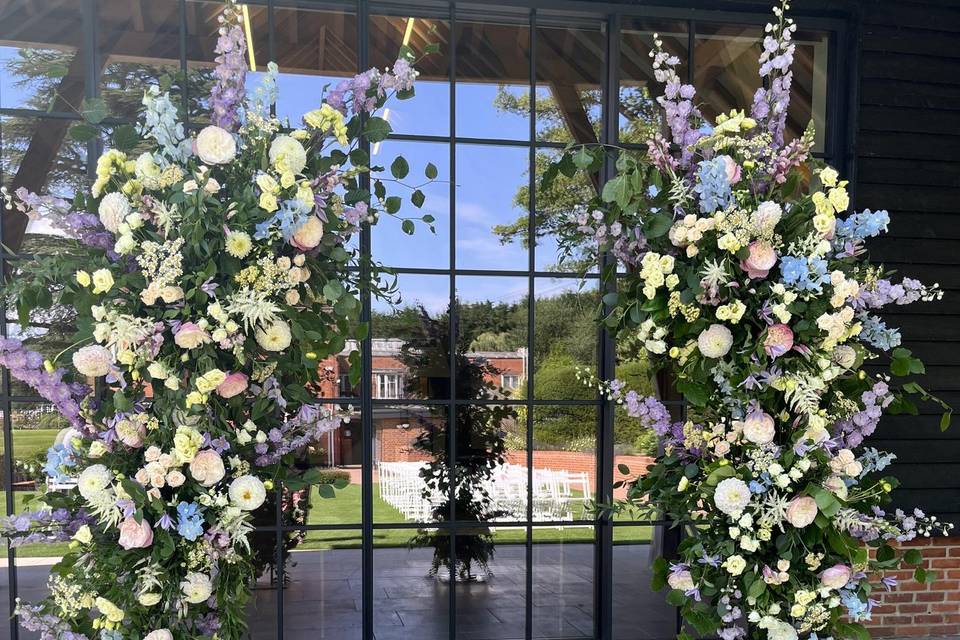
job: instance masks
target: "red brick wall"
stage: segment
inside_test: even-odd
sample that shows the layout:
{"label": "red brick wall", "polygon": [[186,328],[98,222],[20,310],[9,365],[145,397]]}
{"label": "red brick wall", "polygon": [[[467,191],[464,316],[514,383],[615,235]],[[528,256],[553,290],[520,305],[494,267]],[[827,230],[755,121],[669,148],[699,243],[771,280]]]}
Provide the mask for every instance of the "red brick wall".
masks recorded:
{"label": "red brick wall", "polygon": [[882,604],[873,610],[873,619],[868,625],[874,637],[901,637],[960,636],[960,536],[924,538],[901,545],[919,548],[924,556],[924,568],[936,574],[936,579],[931,583],[920,584],[913,579],[913,571],[905,569],[894,573],[900,583],[891,593],[881,588],[874,591],[874,595]]}

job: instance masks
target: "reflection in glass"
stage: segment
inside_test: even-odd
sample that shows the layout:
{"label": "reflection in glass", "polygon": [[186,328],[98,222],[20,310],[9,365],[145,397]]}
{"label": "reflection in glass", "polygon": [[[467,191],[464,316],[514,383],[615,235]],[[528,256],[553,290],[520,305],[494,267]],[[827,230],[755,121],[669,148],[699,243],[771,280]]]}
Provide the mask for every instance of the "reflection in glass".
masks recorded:
{"label": "reflection in glass", "polygon": [[649,588],[651,576],[651,564],[658,551],[656,547],[657,542],[651,542],[652,526],[631,527],[614,528],[613,573],[613,637],[617,640],[634,640],[637,636],[637,630],[642,628],[644,638],[667,640],[676,636],[677,610],[667,604],[663,592],[654,592]]}
{"label": "reflection in glass", "polygon": [[[133,3],[126,0],[101,0],[98,4],[97,28],[99,59],[104,66],[100,78],[100,90],[112,117],[135,118],[140,110],[144,90],[147,86],[160,84],[163,77],[165,83],[173,81],[180,69],[179,4],[176,0],[154,0],[148,3]],[[173,102],[179,106],[179,87],[170,91]]]}
{"label": "reflection in glass", "polygon": [[654,77],[650,53],[653,49],[654,34],[658,34],[665,50],[678,58],[681,62],[677,69],[679,75],[683,80],[687,78],[688,44],[687,23],[636,19],[624,20],[620,46],[619,137],[621,143],[643,143],[662,127],[659,107],[655,99],[663,93],[663,87]]}
{"label": "reflection in glass", "polygon": [[434,579],[425,579],[431,567],[432,555],[430,550],[411,546],[412,538],[417,533],[407,529],[376,529],[374,533],[373,567],[374,577],[373,591],[374,631],[377,640],[408,640],[413,637],[422,640],[441,640],[449,637],[449,586]]}
{"label": "reflection in glass", "polygon": [[505,19],[501,22],[493,18],[477,22],[458,19],[456,35],[457,52],[456,57],[457,136],[496,139],[529,140],[530,133],[529,110],[530,70],[529,66],[530,44],[529,28],[526,24],[527,16],[523,15],[516,20],[522,24],[512,23]]}
{"label": "reflection in glass", "polygon": [[59,0],[22,0],[15,2],[5,2],[0,8],[0,40],[5,43],[0,49],[0,107],[32,109],[43,111],[75,112],[86,94],[85,77],[85,52],[83,46],[81,3]]}
{"label": "reflection in glass", "polygon": [[449,81],[449,25],[446,21],[419,17],[372,16],[369,23],[370,65],[381,69],[393,66],[403,46],[409,47],[420,57],[430,43],[440,46],[437,53],[423,56],[416,66],[419,73],[415,88],[416,98],[408,100],[393,100],[382,116],[389,121],[394,131],[401,133],[429,135],[449,135],[450,90]]}
{"label": "reflection in glass", "polygon": [[536,527],[533,532],[533,636],[539,638],[592,638],[594,628],[594,531],[593,526],[586,525],[577,527],[549,528]]}
{"label": "reflection in glass", "polygon": [[[439,143],[390,140],[372,146],[371,164],[387,168],[384,172],[374,174],[374,179],[380,178],[385,181],[388,192],[400,198],[399,208],[393,214],[401,218],[419,218],[428,214],[433,217],[433,232],[424,222],[416,221],[413,236],[403,233],[400,220],[386,213],[380,213],[380,222],[372,228],[372,252],[378,262],[393,267],[448,269],[450,264],[449,253],[450,156],[448,143]],[[398,183],[389,169],[398,157],[405,159],[409,172]],[[435,182],[425,176],[428,164],[433,165],[437,172]],[[425,198],[420,207],[414,203],[413,194],[418,190]]]}
{"label": "reflection in glass", "polygon": [[[558,159],[562,152],[557,149],[538,149],[536,153],[536,167],[537,177],[535,181],[536,197],[536,266],[538,270],[576,273],[597,272],[598,262],[595,252],[579,246],[560,248],[557,241],[560,229],[570,224],[570,220],[576,216],[580,208],[597,194],[600,177],[598,173],[588,174],[579,170],[572,178],[560,173],[548,190],[543,188],[541,178],[550,165]],[[526,227],[515,230],[518,237],[526,238]]]}
{"label": "reflection in glass", "polygon": [[534,315],[535,331],[533,348],[534,378],[534,399],[542,400],[596,399],[596,390],[577,380],[577,368],[586,368],[596,373],[596,360],[598,333],[595,320],[599,301],[596,280],[556,279],[538,278],[535,284],[536,307]]}
{"label": "reflection in glass", "polygon": [[594,143],[598,141],[602,111],[601,96],[605,39],[598,25],[581,27],[537,27],[536,71],[537,75],[536,118],[537,139],[554,142]]}
{"label": "reflection in glass", "polygon": [[[251,637],[273,640],[278,639],[278,623],[289,605],[284,604],[284,611],[280,611],[278,592],[280,571],[277,562],[277,537],[274,531],[262,531],[249,534],[252,556],[252,561],[257,570],[257,577],[252,596],[246,605],[246,614]],[[286,571],[286,559],[289,555],[289,550],[283,549],[284,572]],[[284,573],[284,585],[289,583],[289,577]],[[266,504],[261,510],[266,509]],[[273,524],[272,519],[269,524]]]}
{"label": "reflection in glass", "polygon": [[340,9],[330,10],[315,10],[311,8],[274,6],[274,58],[278,65],[280,74],[277,80],[279,96],[275,111],[280,119],[289,118],[293,127],[299,125],[301,115],[319,106],[326,85],[332,86],[357,72],[357,27],[355,14]]}
{"label": "reflection in glass", "polygon": [[529,189],[529,150],[522,147],[471,145],[457,145],[457,195],[456,206],[457,228],[457,266],[464,269],[525,270],[528,264],[526,236]]}
{"label": "reflection in glass", "polygon": [[526,529],[518,527],[505,527],[498,523],[495,528],[478,527],[476,531],[490,534],[496,544],[495,553],[489,563],[489,572],[485,582],[456,583],[456,615],[457,637],[476,638],[482,640],[499,640],[524,637],[525,613],[526,552],[525,547]]}
{"label": "reflection in glass", "polygon": [[546,405],[534,407],[533,420],[534,466],[533,508],[535,521],[567,521],[592,519],[587,506],[596,493],[596,448],[598,425],[598,407],[587,405]]}
{"label": "reflection in glass", "polygon": [[808,122],[812,120],[816,134],[813,151],[822,152],[826,151],[827,115],[826,103],[829,42],[829,34],[822,32],[798,31],[792,39],[796,45],[795,58],[793,66],[793,82],[791,86],[791,97],[785,138],[789,141],[801,135]]}

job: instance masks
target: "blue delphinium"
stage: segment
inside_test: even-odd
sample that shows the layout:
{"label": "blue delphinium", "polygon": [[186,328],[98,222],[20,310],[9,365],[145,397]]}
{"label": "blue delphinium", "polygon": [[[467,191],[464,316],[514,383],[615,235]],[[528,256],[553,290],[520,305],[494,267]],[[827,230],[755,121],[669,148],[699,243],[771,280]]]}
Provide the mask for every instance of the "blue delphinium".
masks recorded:
{"label": "blue delphinium", "polygon": [[44,473],[53,481],[59,483],[69,482],[70,478],[63,470],[63,468],[75,467],[77,463],[73,455],[73,450],[62,444],[57,444],[48,448],[46,455],[46,462],[44,466]]}
{"label": "blue delphinium", "polygon": [[698,163],[697,182],[693,189],[700,195],[700,210],[704,213],[711,213],[719,209],[723,209],[730,203],[732,196],[731,188],[726,171],[726,162],[721,156],[710,160],[704,160]]}
{"label": "blue delphinium", "polygon": [[203,517],[198,505],[193,502],[189,503],[181,501],[177,507],[178,520],[177,527],[178,533],[184,538],[191,541],[195,541],[199,536],[203,534]]}
{"label": "blue delphinium", "polygon": [[829,276],[827,272],[828,266],[825,259],[816,257],[811,258],[805,257],[783,256],[781,260],[780,269],[783,283],[792,288],[803,291],[813,291],[820,292],[823,285],[829,282]]}
{"label": "blue delphinium", "polygon": [[867,238],[876,237],[881,233],[887,231],[890,220],[889,213],[885,210],[872,211],[867,209],[860,213],[856,213],[842,220],[837,219],[835,235],[835,242],[842,244],[846,241],[861,241]]}
{"label": "blue delphinium", "polygon": [[872,315],[862,314],[859,318],[862,324],[862,328],[858,338],[863,341],[878,349],[885,351],[895,348],[901,344],[901,336],[899,330],[892,328],[888,328],[885,322]]}

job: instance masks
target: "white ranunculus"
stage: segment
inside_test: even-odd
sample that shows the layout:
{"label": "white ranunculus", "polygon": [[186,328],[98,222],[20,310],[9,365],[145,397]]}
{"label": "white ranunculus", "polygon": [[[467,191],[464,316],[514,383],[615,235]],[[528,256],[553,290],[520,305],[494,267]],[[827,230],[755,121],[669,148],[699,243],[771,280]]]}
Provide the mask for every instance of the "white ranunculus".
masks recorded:
{"label": "white ranunculus", "polygon": [[122,193],[114,192],[104,196],[98,207],[98,215],[101,222],[106,229],[112,233],[117,233],[121,224],[131,211],[131,208],[128,200]]}
{"label": "white ranunculus", "polygon": [[257,329],[255,333],[255,338],[257,342],[264,350],[274,352],[282,351],[291,345],[291,333],[289,325],[285,322],[281,320],[277,320],[265,329]]}
{"label": "white ranunculus", "polygon": [[189,572],[181,583],[181,590],[186,601],[192,604],[198,604],[206,601],[211,596],[213,587],[210,577],[204,574],[195,572]]}
{"label": "white ranunculus", "polygon": [[698,346],[701,353],[708,358],[720,358],[727,354],[732,346],[733,338],[731,331],[725,326],[718,324],[713,324],[698,335]]}
{"label": "white ranunculus", "polygon": [[726,478],[719,483],[716,488],[714,494],[714,501],[719,510],[733,518],[739,518],[744,508],[749,504],[751,497],[751,493],[746,483],[739,479],[735,478]]}
{"label": "white ranunculus", "polygon": [[236,155],[236,143],[232,134],[216,125],[209,125],[199,132],[196,139],[196,148],[198,156],[204,163],[214,165],[227,163],[233,160]]}
{"label": "white ranunculus", "polygon": [[228,493],[232,503],[243,511],[251,511],[256,509],[264,503],[266,496],[266,490],[264,484],[256,476],[246,475],[235,478],[230,485]]}
{"label": "white ranunculus", "polygon": [[100,377],[108,374],[113,363],[113,357],[110,351],[105,347],[98,345],[88,345],[78,350],[73,354],[72,359],[74,366],[82,375],[92,377]]}
{"label": "white ranunculus", "polygon": [[752,443],[760,445],[768,444],[773,441],[775,433],[775,426],[774,419],[768,414],[762,411],[754,411],[747,415],[743,422],[743,433],[745,438]]}
{"label": "white ranunculus", "polygon": [[798,636],[796,629],[791,625],[772,616],[764,616],[760,621],[758,625],[761,629],[766,629],[768,640],[797,640]]}
{"label": "white ranunculus", "polygon": [[80,475],[78,479],[78,490],[84,499],[90,499],[99,496],[111,483],[113,476],[106,466],[99,464],[95,464],[85,469]]}

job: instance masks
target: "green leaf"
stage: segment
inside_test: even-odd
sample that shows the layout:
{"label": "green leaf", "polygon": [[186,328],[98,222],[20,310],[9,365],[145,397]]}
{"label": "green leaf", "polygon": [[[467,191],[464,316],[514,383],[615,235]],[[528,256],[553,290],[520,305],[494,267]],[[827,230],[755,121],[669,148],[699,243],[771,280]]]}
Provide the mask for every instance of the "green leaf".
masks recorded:
{"label": "green leaf", "polygon": [[424,52],[427,54],[434,54],[439,53],[440,49],[440,44],[436,42],[432,42],[427,44],[424,48]]}
{"label": "green leaf", "polygon": [[877,550],[876,555],[876,560],[881,563],[886,562],[895,558],[895,553],[892,547],[886,544],[882,544]]}
{"label": "green leaf", "polygon": [[104,120],[108,115],[108,111],[106,103],[102,98],[85,98],[81,104],[80,115],[88,122],[92,124],[98,124]]}
{"label": "green leaf", "polygon": [[591,166],[593,160],[593,156],[586,147],[582,146],[573,154],[572,159],[577,168],[584,170]]}
{"label": "green leaf", "polygon": [[655,214],[647,218],[644,222],[644,235],[649,239],[657,238],[667,234],[673,223],[672,219],[668,216],[660,214]]}
{"label": "green leaf", "polygon": [[917,582],[922,583],[926,582],[928,578],[928,574],[925,568],[921,567],[917,567],[914,571],[914,578]]}
{"label": "green leaf", "polygon": [[79,142],[87,142],[95,138],[98,133],[98,129],[90,124],[83,122],[77,122],[70,127],[69,134],[71,138]]}
{"label": "green leaf", "polygon": [[735,469],[730,465],[725,465],[719,467],[709,474],[706,481],[708,486],[716,486],[724,479],[732,477],[735,475]]}
{"label": "green leaf", "polygon": [[681,392],[686,400],[691,404],[695,406],[705,406],[709,399],[709,390],[706,386],[688,381],[681,381],[676,385],[677,390]]}
{"label": "green leaf", "polygon": [[412,220],[406,219],[401,223],[401,228],[404,233],[408,235],[413,235],[415,231],[415,225]]}
{"label": "green leaf", "polygon": [[626,464],[620,463],[617,466],[618,472],[622,475],[630,475],[630,470],[629,468]]}
{"label": "green leaf", "polygon": [[606,202],[614,202],[622,208],[625,208],[629,202],[632,194],[627,180],[622,176],[617,176],[606,183],[603,188],[601,197]]}
{"label": "green leaf", "polygon": [[409,172],[409,163],[401,156],[397,156],[392,163],[390,169],[393,176],[399,180],[405,178]]}
{"label": "green leaf", "polygon": [[392,214],[396,213],[400,210],[402,202],[401,198],[398,196],[391,196],[386,199],[384,204],[387,212]]}
{"label": "green leaf", "polygon": [[667,603],[673,606],[682,606],[686,602],[687,598],[684,593],[684,592],[676,589],[672,589],[667,595],[666,599]]}
{"label": "green leaf", "polygon": [[140,137],[133,125],[127,124],[116,127],[111,136],[114,149],[122,151],[128,151],[134,149],[140,141]]}
{"label": "green leaf", "polygon": [[68,74],[69,70],[67,66],[63,64],[56,63],[50,65],[46,68],[45,75],[50,78],[62,78]]}
{"label": "green leaf", "polygon": [[940,420],[940,427],[941,431],[946,431],[950,427],[951,423],[952,415],[952,411],[946,411],[942,416]]}
{"label": "green leaf", "polygon": [[363,135],[369,142],[374,143],[382,141],[386,139],[392,131],[390,124],[382,118],[376,117],[370,117],[367,121],[363,131]]}
{"label": "green leaf", "polygon": [[417,189],[411,195],[411,201],[417,208],[421,208],[425,201],[425,196],[421,190]]}
{"label": "green leaf", "polygon": [[766,589],[766,584],[763,579],[758,577],[750,586],[747,593],[749,597],[757,598],[761,596]]}
{"label": "green leaf", "polygon": [[923,561],[923,557],[921,552],[917,549],[909,549],[903,556],[903,560],[909,564],[918,565]]}
{"label": "green leaf", "polygon": [[365,149],[357,148],[350,152],[349,156],[351,163],[355,166],[368,166],[370,162],[369,153]]}
{"label": "green leaf", "polygon": [[345,291],[343,285],[337,281],[328,281],[323,288],[323,294],[326,299],[331,302],[335,302],[342,296]]}
{"label": "green leaf", "polygon": [[427,178],[431,180],[436,179],[438,175],[438,171],[436,166],[432,163],[428,163],[425,168],[424,173]]}

